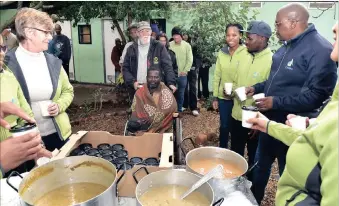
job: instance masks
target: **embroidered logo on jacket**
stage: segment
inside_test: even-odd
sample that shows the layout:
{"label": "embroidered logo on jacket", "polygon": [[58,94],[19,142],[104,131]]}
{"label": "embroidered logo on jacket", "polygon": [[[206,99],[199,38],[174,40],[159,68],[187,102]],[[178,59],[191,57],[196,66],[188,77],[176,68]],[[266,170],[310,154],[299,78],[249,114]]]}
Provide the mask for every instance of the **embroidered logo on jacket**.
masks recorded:
{"label": "embroidered logo on jacket", "polygon": [[293,58],[292,60],[288,62],[285,68],[289,70],[293,70],[293,66],[292,68],[293,64]]}
{"label": "embroidered logo on jacket", "polygon": [[159,62],[158,57],[154,57],[153,62],[155,63],[153,64],[158,64]]}

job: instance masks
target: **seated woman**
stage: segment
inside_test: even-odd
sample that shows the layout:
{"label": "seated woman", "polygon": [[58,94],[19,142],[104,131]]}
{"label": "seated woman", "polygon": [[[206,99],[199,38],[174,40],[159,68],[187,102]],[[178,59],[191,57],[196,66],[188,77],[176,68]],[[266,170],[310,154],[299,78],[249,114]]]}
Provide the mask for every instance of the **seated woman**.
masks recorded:
{"label": "seated woman", "polygon": [[132,114],[130,119],[127,125],[127,130],[131,133],[142,132],[159,133],[163,133],[169,129],[172,125],[173,113],[177,111],[177,103],[170,89],[167,88],[164,83],[161,82],[161,72],[156,68],[150,68],[147,72],[147,83],[143,85],[140,85],[138,90],[136,91],[132,105]]}

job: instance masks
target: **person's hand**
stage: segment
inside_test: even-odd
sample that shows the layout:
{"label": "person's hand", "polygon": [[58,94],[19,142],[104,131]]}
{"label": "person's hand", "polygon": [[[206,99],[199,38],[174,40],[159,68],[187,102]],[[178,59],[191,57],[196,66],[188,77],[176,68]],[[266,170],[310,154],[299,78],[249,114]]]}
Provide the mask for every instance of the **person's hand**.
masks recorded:
{"label": "person's hand", "polygon": [[253,96],[255,92],[255,91],[254,87],[246,87],[245,90],[246,96]]}
{"label": "person's hand", "polygon": [[32,132],[24,135],[13,138],[9,138],[5,140],[0,143],[0,153],[1,165],[6,172],[17,167],[26,161],[36,159],[39,152],[42,148],[41,139],[40,135],[36,132]]}
{"label": "person's hand", "polygon": [[180,71],[179,76],[187,76],[187,72],[181,72]]}
{"label": "person's hand", "polygon": [[12,128],[11,127],[8,122],[4,120],[4,118],[10,115],[15,115],[19,117],[28,122],[32,123],[36,123],[35,120],[28,115],[20,108],[18,106],[11,102],[2,102],[0,106],[0,125],[5,128],[8,129]]}
{"label": "person's hand", "polygon": [[177,88],[173,85],[169,85],[169,87],[172,91],[174,94],[176,92]]}
{"label": "person's hand", "polygon": [[44,148],[41,148],[37,155],[37,156],[36,160],[42,157],[52,158],[53,155],[51,154],[53,153]]}
{"label": "person's hand", "polygon": [[229,99],[233,97],[232,96],[233,91],[232,90],[231,94],[227,94],[225,88],[223,91],[224,96]]}
{"label": "person's hand", "polygon": [[136,80],[136,83],[135,81],[133,85],[135,90],[138,90],[139,86],[139,84]]}
{"label": "person's hand", "polygon": [[[294,118],[298,116],[293,114],[292,114],[288,114],[290,115],[287,115],[287,119],[285,123],[287,125],[291,127],[292,127],[292,125],[289,120],[293,119]],[[307,116],[306,118],[306,128],[309,126],[310,122],[309,118]]]}
{"label": "person's hand", "polygon": [[217,110],[218,108],[218,101],[216,100],[214,100],[212,104],[214,110]]}
{"label": "person's hand", "polygon": [[51,116],[57,116],[59,112],[59,108],[58,104],[55,103],[51,103],[48,107],[48,111]]}
{"label": "person's hand", "polygon": [[273,97],[271,96],[267,97],[266,97],[259,99],[256,100],[256,104],[260,111],[267,111],[273,108]]}
{"label": "person's hand", "polygon": [[267,128],[267,123],[269,120],[268,118],[259,112],[258,113],[256,118],[252,118],[246,121],[249,123],[254,125],[252,127],[251,129],[258,130],[262,132],[265,132],[266,134]]}

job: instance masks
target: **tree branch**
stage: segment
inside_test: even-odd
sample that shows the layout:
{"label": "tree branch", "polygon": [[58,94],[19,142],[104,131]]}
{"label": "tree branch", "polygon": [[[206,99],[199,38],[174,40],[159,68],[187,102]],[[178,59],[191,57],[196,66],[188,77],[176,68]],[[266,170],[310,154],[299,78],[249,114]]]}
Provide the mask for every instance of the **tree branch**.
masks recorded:
{"label": "tree branch", "polygon": [[14,3],[17,1],[1,1],[0,3],[0,7],[4,7]]}

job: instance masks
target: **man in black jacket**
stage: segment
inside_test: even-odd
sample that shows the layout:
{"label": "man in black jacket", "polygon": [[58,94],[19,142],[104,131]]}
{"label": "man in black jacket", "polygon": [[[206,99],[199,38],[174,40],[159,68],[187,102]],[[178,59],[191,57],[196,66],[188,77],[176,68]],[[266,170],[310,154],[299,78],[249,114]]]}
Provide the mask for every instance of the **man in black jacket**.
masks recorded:
{"label": "man in black jacket", "polygon": [[[256,101],[256,104],[263,113],[270,119],[280,123],[285,123],[288,114],[292,113],[312,118],[317,116],[316,110],[321,107],[322,103],[332,94],[337,78],[336,69],[336,65],[330,58],[330,54],[333,48],[331,44],[316,31],[314,24],[308,24],[309,13],[303,5],[296,3],[292,3],[279,10],[276,16],[275,26],[277,31],[277,36],[284,43],[282,47],[278,49],[273,58],[270,75],[267,81],[255,85],[245,89],[249,96],[259,93],[264,93],[266,97]],[[255,159],[258,160],[258,165],[253,172],[253,183],[252,190],[259,204],[264,196],[265,188],[270,174],[271,166],[275,159],[278,159],[280,176],[285,168],[286,156],[288,148],[285,144],[264,133],[259,134],[259,142]]]}
{"label": "man in black jacket", "polygon": [[155,40],[151,39],[151,28],[148,22],[143,21],[138,23],[138,40],[129,47],[126,54],[123,65],[123,75],[125,83],[130,87],[134,88],[134,91],[138,89],[139,84],[146,83],[147,70],[151,67],[158,68],[165,76],[161,78],[166,81],[168,87],[174,92],[176,91],[176,80],[174,72],[172,66],[172,62],[166,48],[159,42]]}

